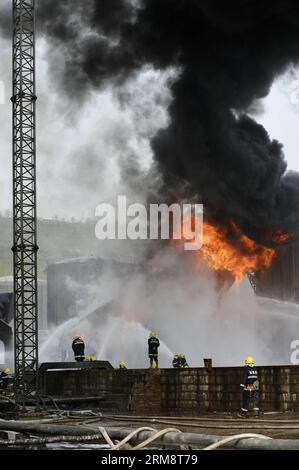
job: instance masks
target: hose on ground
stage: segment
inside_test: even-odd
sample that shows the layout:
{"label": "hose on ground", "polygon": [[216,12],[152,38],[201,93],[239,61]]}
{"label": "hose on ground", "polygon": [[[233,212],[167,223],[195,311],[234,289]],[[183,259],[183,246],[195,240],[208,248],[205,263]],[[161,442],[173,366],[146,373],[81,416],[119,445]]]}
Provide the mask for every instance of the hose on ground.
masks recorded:
{"label": "hose on ground", "polygon": [[[173,417],[173,416],[134,415],[129,416],[123,414],[119,415],[106,413],[104,417],[111,419],[128,421],[132,421],[133,419],[137,421],[145,420],[153,422],[163,422],[166,420],[173,423],[178,422],[178,424],[183,421],[193,422],[198,423],[202,422],[205,426],[207,422],[212,423],[222,422],[226,422],[231,424],[243,422],[244,424],[244,418],[236,417],[223,418],[221,415],[217,415],[214,417],[209,417],[177,416]],[[284,425],[287,424],[299,424],[299,419],[264,419],[260,416],[258,419],[254,418],[247,418],[246,423],[251,423],[274,424]],[[264,412],[263,415],[272,414],[278,414],[281,412]]]}
{"label": "hose on ground", "polygon": [[153,424],[159,424],[169,426],[181,426],[198,429],[200,428],[207,429],[205,428],[214,429],[227,429],[231,430],[235,429],[238,430],[245,427],[248,430],[283,430],[298,429],[299,422],[288,420],[290,424],[284,425],[285,421],[273,420],[273,425],[269,419],[267,422],[269,424],[264,424],[265,421],[258,419],[251,421],[242,419],[238,420],[223,420],[223,421],[205,418],[205,420],[199,419],[198,422],[186,422],[170,419],[164,419],[148,417],[139,417],[133,416],[129,417],[121,415],[120,416],[114,415],[106,415],[105,418],[112,420],[123,421],[135,423],[144,423],[148,421]]}
{"label": "hose on ground", "polygon": [[166,428],[156,432],[156,429],[151,428],[146,426],[141,428],[135,429],[122,440],[116,444],[114,444],[110,437],[105,428],[100,426],[99,429],[106,442],[111,446],[111,450],[119,450],[126,446],[129,441],[137,434],[142,431],[151,431],[156,434],[154,434],[136,446],[131,448],[131,450],[137,450],[142,449],[166,434],[170,432],[182,432],[178,429],[174,428]]}
{"label": "hose on ground", "polygon": [[103,437],[108,445],[109,445],[112,450],[115,445],[108,434],[105,428],[103,427],[99,427],[100,432]]}
{"label": "hose on ground", "polygon": [[165,434],[172,432],[182,432],[175,428],[168,428],[156,432],[156,430],[150,427],[141,427],[134,430],[129,434],[122,440],[116,444],[114,444],[104,427],[99,427],[99,429],[107,443],[109,444],[112,450],[119,450],[130,444],[128,444],[131,439],[137,434],[143,431],[151,431],[156,434],[154,434],[141,443],[134,447],[130,446],[130,450],[138,450],[143,448],[147,446],[151,443],[155,441]]}
{"label": "hose on ground", "polygon": [[[31,446],[52,443],[72,442],[105,441],[111,450],[127,449],[134,450],[138,450],[143,448],[170,432],[173,435],[165,436],[165,442],[169,442],[172,444],[186,444],[191,436],[197,436],[196,434],[186,434],[175,428],[168,428],[158,431],[150,427],[143,427],[133,430],[122,430],[126,432],[116,432],[112,427],[109,432],[114,434],[114,439],[123,439],[114,443],[109,435],[106,428],[101,427],[97,429],[101,432],[97,434],[96,429],[92,430],[86,430],[86,434],[80,435],[66,433],[67,429],[62,429],[63,434],[58,434],[55,436],[47,436],[38,438],[34,437],[12,440],[0,439],[0,446],[11,447],[17,447],[21,445],[27,445]],[[203,447],[206,443],[203,435],[199,435],[197,440],[193,438],[191,441],[195,447],[204,450],[214,450],[231,442],[233,448],[238,448],[279,449],[291,450],[292,449],[299,450],[299,443],[295,440],[289,440],[285,441],[273,439],[265,435],[249,433],[243,433],[227,437],[213,436],[208,436],[210,443],[213,438],[214,442],[206,447]],[[140,443],[134,447],[130,445],[129,441],[135,436],[136,441]],[[26,433],[35,434],[35,429],[22,429],[21,432]],[[264,439],[270,445],[257,445],[259,440],[261,443]],[[142,442],[140,442],[142,434],[145,434]],[[16,428],[13,432],[20,432]],[[250,445],[255,442],[255,446]],[[136,435],[142,433],[139,437]]]}
{"label": "hose on ground", "polygon": [[244,434],[239,434],[231,436],[229,436],[220,440],[202,449],[203,450],[214,450],[232,441],[239,439],[252,438],[267,439],[271,439],[273,438],[264,435],[251,433],[242,433]]}
{"label": "hose on ground", "polygon": [[96,434],[91,436],[59,436],[40,438],[33,438],[13,440],[0,440],[0,446],[37,445],[62,442],[85,442],[99,440],[103,438],[112,450],[119,450],[125,447],[130,440],[138,433],[144,431],[152,431],[154,434],[141,443],[134,447],[129,446],[131,450],[137,450],[145,447],[149,444],[160,438],[160,437],[169,432],[181,432],[175,428],[169,428],[156,432],[155,429],[148,427],[142,427],[134,430],[122,440],[116,444],[112,440],[104,427],[99,427],[100,434]]}
{"label": "hose on ground", "polygon": [[130,440],[137,434],[142,431],[150,431],[155,432],[154,428],[148,427],[142,427],[134,430],[126,436],[126,437],[116,444],[112,441],[105,428],[103,427],[99,427],[99,429],[107,443],[111,448],[113,450],[118,450],[125,446],[128,442]]}
{"label": "hose on ground", "polygon": [[[151,431],[155,433],[144,441],[134,447],[129,448],[132,450],[138,450],[143,448],[160,438],[164,435],[170,432],[182,432],[175,428],[168,428],[155,432],[156,430],[152,428],[148,427],[142,427],[134,430],[129,434],[121,441],[115,445],[108,434],[105,428],[99,426],[99,429],[107,443],[111,448],[111,450],[119,450],[123,448],[135,435],[142,431]],[[272,439],[272,438],[261,434],[249,433],[242,433],[224,438],[206,447],[201,450],[214,450],[232,441],[239,439],[257,438],[264,439]]]}
{"label": "hose on ground", "polygon": [[181,431],[175,428],[166,428],[168,429],[161,430],[157,432],[157,433],[150,437],[148,439],[134,447],[132,450],[138,450],[145,447],[151,443],[158,439],[165,434],[169,433],[170,432],[176,432],[180,433]]}

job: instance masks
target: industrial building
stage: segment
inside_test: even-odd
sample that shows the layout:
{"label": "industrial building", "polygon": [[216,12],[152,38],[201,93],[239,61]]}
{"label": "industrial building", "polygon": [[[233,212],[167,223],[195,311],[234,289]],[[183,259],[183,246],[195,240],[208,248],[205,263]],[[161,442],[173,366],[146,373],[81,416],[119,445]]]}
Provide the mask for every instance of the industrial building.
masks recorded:
{"label": "industrial building", "polygon": [[255,275],[256,285],[256,292],[258,296],[273,298],[280,300],[299,303],[299,242],[294,242],[280,248],[270,268]]}
{"label": "industrial building", "polygon": [[[38,279],[38,291],[39,319],[38,317],[39,323],[39,330],[46,330],[48,326],[47,313],[47,281],[40,279]],[[7,277],[0,277],[0,294],[9,293],[13,294],[13,279],[12,275]]]}

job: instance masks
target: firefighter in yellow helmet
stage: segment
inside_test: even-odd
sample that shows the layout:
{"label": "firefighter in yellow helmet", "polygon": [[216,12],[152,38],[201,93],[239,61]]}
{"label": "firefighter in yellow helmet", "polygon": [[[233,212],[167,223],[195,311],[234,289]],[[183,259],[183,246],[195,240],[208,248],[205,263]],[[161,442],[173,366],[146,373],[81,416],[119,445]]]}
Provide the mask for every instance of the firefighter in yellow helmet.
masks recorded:
{"label": "firefighter in yellow helmet", "polygon": [[75,335],[72,344],[72,348],[74,353],[74,357],[77,362],[81,362],[85,360],[85,354],[84,356],[85,348],[85,344],[82,336],[78,335]]}
{"label": "firefighter in yellow helmet", "polygon": [[187,362],[186,358],[184,354],[182,354],[182,367],[185,368],[189,368],[189,366]]}
{"label": "firefighter in yellow helmet", "polygon": [[124,370],[128,369],[127,368],[126,365],[124,361],[120,361],[119,364],[119,369]]}
{"label": "firefighter in yellow helmet", "polygon": [[245,360],[245,366],[243,383],[239,385],[243,391],[243,396],[241,412],[241,417],[247,417],[248,415],[249,405],[252,400],[253,404],[254,416],[259,416],[259,388],[258,371],[255,366],[255,362],[253,356],[248,356]]}
{"label": "firefighter in yellow helmet", "polygon": [[174,368],[187,368],[189,367],[184,354],[176,354],[173,359],[172,364]]}
{"label": "firefighter in yellow helmet", "polygon": [[179,362],[180,368],[187,368],[189,367],[184,354],[179,354]]}
{"label": "firefighter in yellow helmet", "polygon": [[[159,338],[158,340],[157,334],[155,331],[151,331],[149,335],[148,342],[148,353],[150,361],[150,368],[158,368],[158,349],[160,345]],[[154,364],[154,360],[155,362],[155,367]]]}

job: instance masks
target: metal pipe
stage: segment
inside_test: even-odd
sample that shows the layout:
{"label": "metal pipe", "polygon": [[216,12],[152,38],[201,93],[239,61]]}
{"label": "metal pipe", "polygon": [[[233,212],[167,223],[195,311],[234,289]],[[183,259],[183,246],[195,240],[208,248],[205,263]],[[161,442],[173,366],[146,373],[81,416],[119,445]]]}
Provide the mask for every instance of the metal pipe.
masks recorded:
{"label": "metal pipe", "polygon": [[[227,444],[224,448],[259,450],[299,450],[299,440],[281,439],[269,439],[247,438],[245,439],[237,439]],[[167,444],[171,444],[191,446],[199,449],[213,443],[215,443],[223,439],[223,436],[199,434],[193,433],[179,433],[171,432],[161,437],[160,445]],[[106,428],[111,438],[119,440],[124,438],[133,429],[129,428]],[[141,442],[149,438],[152,434],[152,432],[146,431],[141,431],[133,440],[137,442]]]}
{"label": "metal pipe", "polygon": [[[61,435],[70,436],[90,436],[99,434],[99,427],[52,425],[40,424],[16,421],[8,421],[0,420],[0,429],[18,432],[37,434],[43,434],[61,436]],[[265,450],[299,450],[299,440],[283,439],[270,439],[268,440],[256,438],[249,438],[243,439],[237,438],[223,447],[238,449]],[[176,432],[170,432],[160,437],[159,444],[163,445],[167,444],[191,446],[199,449],[206,446],[219,441],[223,439],[223,436],[212,435],[192,433]],[[111,438],[117,440],[123,439],[132,432],[132,428],[114,427],[106,426],[106,430]],[[154,432],[151,431],[141,431],[134,437],[133,442],[140,443],[150,438]]]}
{"label": "metal pipe", "polygon": [[74,426],[70,425],[66,426],[62,425],[46,424],[33,423],[26,421],[12,421],[0,420],[0,430],[5,431],[13,431],[23,433],[39,434],[54,435],[82,435],[89,435],[98,434],[98,429],[93,427],[81,426]]}

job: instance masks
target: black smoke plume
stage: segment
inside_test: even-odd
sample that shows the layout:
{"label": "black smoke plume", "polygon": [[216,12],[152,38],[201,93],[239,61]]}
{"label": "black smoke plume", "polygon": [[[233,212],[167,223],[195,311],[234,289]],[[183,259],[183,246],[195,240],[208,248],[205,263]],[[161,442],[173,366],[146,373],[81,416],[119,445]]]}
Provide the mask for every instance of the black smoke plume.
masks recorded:
{"label": "black smoke plume", "polygon": [[173,100],[169,109],[170,125],[166,130],[161,130],[152,141],[155,161],[163,177],[163,194],[175,194],[184,197],[196,197],[209,208],[209,214],[218,221],[234,220],[251,238],[268,244],[273,232],[278,230],[296,235],[299,230],[299,173],[288,172],[281,143],[271,140],[266,130],[248,115],[256,100],[266,97],[274,80],[299,60],[299,4],[297,0],[55,0],[38,0],[37,5],[37,22],[40,33],[46,35],[64,56],[64,67],[59,76],[62,89],[72,100],[82,100],[88,91],[108,83],[116,86],[147,64],[162,70],[174,65],[178,70],[178,76],[172,87]]}

